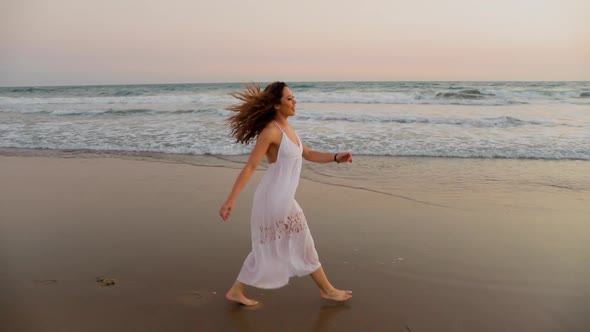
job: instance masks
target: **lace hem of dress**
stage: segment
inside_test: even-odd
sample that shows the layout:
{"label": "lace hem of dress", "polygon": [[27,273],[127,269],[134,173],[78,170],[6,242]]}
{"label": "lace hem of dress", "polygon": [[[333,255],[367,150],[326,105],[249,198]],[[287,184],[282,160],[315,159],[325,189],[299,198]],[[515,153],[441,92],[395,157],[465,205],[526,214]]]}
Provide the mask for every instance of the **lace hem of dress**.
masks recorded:
{"label": "lace hem of dress", "polygon": [[304,216],[302,211],[298,211],[294,214],[289,216],[284,219],[276,221],[270,226],[260,226],[259,229],[260,232],[259,237],[259,243],[264,244],[273,241],[299,233],[307,228],[307,225],[304,221]]}

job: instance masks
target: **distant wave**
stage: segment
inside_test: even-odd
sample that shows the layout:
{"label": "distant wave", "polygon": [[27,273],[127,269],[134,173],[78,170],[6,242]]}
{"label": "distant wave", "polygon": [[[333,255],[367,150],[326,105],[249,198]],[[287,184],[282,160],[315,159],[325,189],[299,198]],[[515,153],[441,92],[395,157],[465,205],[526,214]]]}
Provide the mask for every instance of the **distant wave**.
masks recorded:
{"label": "distant wave", "polygon": [[47,87],[18,87],[14,88],[7,88],[6,91],[13,93],[27,93],[25,94],[34,93],[47,93],[54,92],[58,89],[55,88]]}
{"label": "distant wave", "polygon": [[315,84],[308,84],[296,83],[292,83],[294,84],[289,84],[291,88],[296,90],[299,89],[316,89],[317,87],[317,85]]}
{"label": "distant wave", "polygon": [[102,92],[99,94],[100,96],[111,97],[118,97],[135,96],[139,96],[144,95],[144,93],[140,91],[122,90],[121,91],[109,92]]}
{"label": "distant wave", "polygon": [[553,102],[563,100],[568,100],[574,98],[578,98],[580,93],[579,91],[558,91],[536,90],[512,90],[490,89],[483,89],[481,93],[488,94],[492,94],[499,98],[510,99],[527,100],[531,102],[541,102],[545,101],[547,102],[551,101]]}
{"label": "distant wave", "polygon": [[[481,127],[498,127],[503,128],[530,125],[542,125],[547,126],[558,125],[554,123],[538,121],[524,120],[509,116],[504,116],[489,118],[437,118],[415,117],[397,117],[382,115],[377,115],[365,114],[361,115],[345,114],[331,114],[313,113],[311,114],[297,114],[297,120],[306,121],[343,121],[357,123],[377,123],[424,124],[447,125]],[[206,114],[225,118],[230,115],[230,111],[215,109],[184,109],[171,111],[140,108],[131,108],[129,109],[118,109],[72,110],[68,109],[48,111],[43,109],[13,110],[5,110],[0,112],[10,112],[32,114],[41,114],[61,116],[93,116],[112,115],[119,116],[148,115],[171,115],[194,114]]]}
{"label": "distant wave", "polygon": [[78,110],[63,109],[50,111],[42,109],[12,110],[0,110],[0,112],[9,113],[40,114],[63,116],[86,116],[109,115],[129,116],[136,115],[158,115],[181,114],[207,114],[223,116],[228,116],[229,111],[213,109],[193,109],[169,111],[139,108],[132,108],[128,109],[123,109],[119,110],[113,109]]}
{"label": "distant wave", "polygon": [[437,124],[482,127],[511,127],[527,125],[554,125],[553,123],[534,121],[527,121],[508,116],[504,116],[491,118],[472,119],[464,118],[432,118],[410,117],[394,117],[382,116],[360,115],[324,115],[320,114],[304,115],[301,114],[297,116],[297,120],[322,121],[336,121],[359,122],[366,123],[366,122],[389,123],[411,124],[412,123]]}
{"label": "distant wave", "polygon": [[433,104],[451,105],[494,106],[524,104],[549,104],[562,103],[566,104],[574,102],[581,97],[590,97],[590,92],[568,91],[537,91],[493,89],[489,88],[481,89],[468,89],[461,87],[461,89],[438,90],[428,89],[418,89],[403,91],[379,92],[339,91],[321,92],[305,92],[296,94],[297,100],[301,102],[318,103],[399,104]]}
{"label": "distant wave", "polygon": [[454,104],[463,105],[489,105],[494,106],[499,105],[522,104],[527,102],[507,99],[493,98],[493,94],[473,93],[468,93],[473,90],[464,90],[465,92],[434,92],[418,91],[396,92],[349,92],[351,93],[335,92],[303,93],[296,95],[298,102],[317,103],[370,104],[435,104],[450,105]]}
{"label": "distant wave", "polygon": [[[445,90],[419,89],[403,91],[382,91],[378,92],[366,91],[315,91],[311,86],[302,86],[301,91],[295,93],[298,103],[331,103],[354,104],[407,104],[446,105],[495,106],[522,104],[553,104],[558,103],[569,104],[580,103],[584,104],[589,103],[590,92],[570,91],[519,91],[495,89],[475,89]],[[46,93],[36,93],[36,88],[21,88],[31,90],[31,94],[19,97],[7,96],[0,97],[0,105],[40,105],[63,104],[186,104],[213,105],[230,105],[236,103],[236,99],[226,94],[212,94],[208,93],[190,94],[163,94],[149,95],[146,91],[136,90],[125,90],[105,92],[99,92],[96,96],[48,97]]]}
{"label": "distant wave", "polygon": [[33,97],[0,97],[0,105],[33,105],[56,104],[80,104],[84,105],[89,104],[200,104],[204,105],[227,104],[235,102],[235,99],[229,96],[203,95],[166,95],[144,96],[130,96],[88,97],[53,97],[49,98]]}
{"label": "distant wave", "polygon": [[87,111],[65,110],[57,110],[50,112],[43,112],[45,113],[55,115],[101,115],[105,114],[118,115],[127,115],[140,114],[153,113],[155,110],[147,109],[138,109],[116,110],[110,109],[108,110],[97,110]]}
{"label": "distant wave", "polygon": [[457,92],[440,92],[436,94],[436,98],[437,97],[456,99],[483,99],[487,96],[496,96],[493,94],[485,94],[476,89],[470,89],[466,90],[462,90]]}

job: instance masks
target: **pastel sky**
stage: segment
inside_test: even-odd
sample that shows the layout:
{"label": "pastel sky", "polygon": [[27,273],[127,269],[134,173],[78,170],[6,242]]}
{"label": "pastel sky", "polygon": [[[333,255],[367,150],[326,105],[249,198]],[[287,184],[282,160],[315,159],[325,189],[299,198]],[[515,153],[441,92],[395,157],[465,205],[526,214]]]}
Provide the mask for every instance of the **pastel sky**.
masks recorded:
{"label": "pastel sky", "polygon": [[590,80],[590,0],[403,0],[314,0],[285,1],[275,0],[106,0],[94,1],[68,0],[2,0],[0,4],[0,86],[154,83],[275,81],[353,81],[360,80],[383,81],[418,80]]}

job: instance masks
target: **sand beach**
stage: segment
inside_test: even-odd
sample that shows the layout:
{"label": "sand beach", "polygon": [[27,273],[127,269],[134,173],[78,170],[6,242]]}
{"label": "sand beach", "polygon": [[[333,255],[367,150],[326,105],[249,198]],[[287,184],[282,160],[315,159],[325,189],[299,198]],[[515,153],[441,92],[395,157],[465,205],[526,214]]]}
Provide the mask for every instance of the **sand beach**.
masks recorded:
{"label": "sand beach", "polygon": [[[242,193],[230,221],[222,222],[217,213],[245,157],[185,156],[4,149],[0,158],[0,284],[0,330],[8,331],[350,331],[586,331],[590,323],[589,207],[587,190],[566,190],[565,194],[514,188],[509,192],[501,188],[471,189],[471,198],[460,205],[449,196],[439,201],[433,192],[427,203],[409,198],[420,197],[421,172],[410,173],[423,167],[447,169],[470,165],[469,160],[451,160],[454,166],[445,168],[443,159],[419,158],[413,161],[390,157],[390,163],[413,163],[414,167],[398,168],[407,188],[405,198],[365,188],[355,183],[330,183],[330,178],[302,178],[296,198],[305,212],[323,266],[335,286],[353,289],[354,299],[343,305],[322,300],[311,278],[293,278],[288,286],[277,290],[249,289],[247,294],[263,303],[254,310],[227,302],[223,295],[235,278],[250,247],[249,214],[253,191],[264,169],[263,165]],[[565,164],[524,160],[531,168],[559,175]],[[378,163],[374,157],[357,158],[350,167],[362,167],[362,163]],[[95,279],[101,276],[116,279],[116,285],[103,286]],[[494,167],[511,165],[509,160],[483,160]],[[570,162],[577,172],[589,167],[586,163]],[[521,197],[513,205],[504,204],[516,196]],[[581,185],[587,180],[582,173],[578,173]],[[497,204],[487,205],[485,195]]]}

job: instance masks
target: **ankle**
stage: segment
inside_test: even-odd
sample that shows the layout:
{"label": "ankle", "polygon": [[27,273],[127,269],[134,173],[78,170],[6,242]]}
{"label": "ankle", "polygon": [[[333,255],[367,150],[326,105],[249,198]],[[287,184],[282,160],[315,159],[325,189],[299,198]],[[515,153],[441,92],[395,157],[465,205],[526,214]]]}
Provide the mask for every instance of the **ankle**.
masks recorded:
{"label": "ankle", "polygon": [[231,287],[228,291],[227,293],[230,294],[240,294],[242,293],[239,289],[235,287]]}
{"label": "ankle", "polygon": [[336,288],[331,285],[326,285],[328,286],[321,287],[320,290],[325,293],[330,293],[336,290]]}
{"label": "ankle", "polygon": [[240,282],[236,281],[232,286],[228,292],[234,293],[235,294],[239,294],[243,293],[244,289],[243,285]]}

